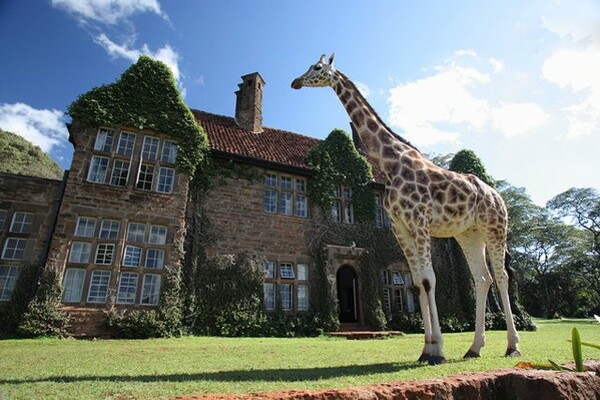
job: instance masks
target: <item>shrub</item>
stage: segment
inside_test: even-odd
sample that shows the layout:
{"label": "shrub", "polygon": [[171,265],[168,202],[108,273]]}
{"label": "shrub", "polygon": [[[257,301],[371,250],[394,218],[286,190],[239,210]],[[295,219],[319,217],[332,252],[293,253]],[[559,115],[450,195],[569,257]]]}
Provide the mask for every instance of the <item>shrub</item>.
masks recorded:
{"label": "shrub", "polygon": [[107,321],[108,327],[116,332],[119,337],[131,339],[144,339],[148,338],[168,336],[168,330],[163,320],[161,320],[159,313],[153,310],[148,310],[118,311],[113,309],[108,312]]}

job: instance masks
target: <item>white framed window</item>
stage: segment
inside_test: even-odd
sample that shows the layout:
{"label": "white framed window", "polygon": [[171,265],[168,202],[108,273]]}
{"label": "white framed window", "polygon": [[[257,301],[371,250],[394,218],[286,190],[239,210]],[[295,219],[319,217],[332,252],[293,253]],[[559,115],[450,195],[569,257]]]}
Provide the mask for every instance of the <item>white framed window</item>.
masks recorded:
{"label": "white framed window", "polygon": [[16,238],[7,238],[3,248],[2,257],[3,259],[12,260],[20,260],[24,258],[27,241],[26,239]]}
{"label": "white framed window", "polygon": [[141,257],[142,251],[140,247],[133,246],[127,245],[124,251],[124,255],[122,265],[128,267],[139,267],[141,263]]}
{"label": "white framed window", "polygon": [[102,243],[97,245],[95,260],[95,264],[104,265],[110,265],[113,261],[115,245],[111,243]]}
{"label": "white framed window", "polygon": [[154,274],[145,274],[143,279],[142,294],[140,303],[144,305],[157,305],[159,300],[160,286],[161,276]]}
{"label": "white framed window", "polygon": [[92,272],[88,294],[87,301],[89,303],[99,303],[97,304],[106,303],[111,275],[111,271],[106,271],[96,270]]}
{"label": "white framed window", "polygon": [[83,269],[67,268],[63,280],[63,291],[62,302],[80,302],[82,294],[84,280],[86,275],[86,270]]}
{"label": "white framed window", "polygon": [[385,285],[389,285],[389,275],[388,270],[381,270],[380,273],[380,280],[381,284]]}
{"label": "white framed window", "polygon": [[265,309],[269,311],[275,310],[275,284],[271,283],[264,283],[263,285],[264,293],[264,297]]}
{"label": "white framed window", "polygon": [[155,168],[154,166],[145,164],[141,164],[139,172],[137,181],[136,188],[150,191],[153,187]]}
{"label": "white framed window", "polygon": [[392,311],[391,306],[391,300],[390,289],[388,288],[384,288],[383,291],[383,304],[384,310],[387,314],[391,314]]}
{"label": "white framed window", "polygon": [[89,238],[94,236],[95,232],[96,220],[95,218],[85,217],[79,216],[77,222],[75,232],[75,236],[82,237],[87,237]]}
{"label": "white framed window", "polygon": [[298,192],[302,193],[306,191],[306,179],[300,178],[296,178],[296,192]]}
{"label": "white framed window", "polygon": [[293,265],[290,263],[280,263],[279,268],[280,278],[285,279],[293,279],[295,278]]}
{"label": "white framed window", "polygon": [[0,230],[3,230],[6,219],[7,214],[7,210],[1,210],[0,208]]}
{"label": "white framed window", "polygon": [[277,208],[277,191],[273,190],[265,190],[264,201],[264,211],[268,213],[276,213]]}
{"label": "white framed window", "polygon": [[120,134],[119,140],[116,153],[125,156],[132,156],[135,145],[135,139],[136,137],[134,133],[131,133],[122,131]]}
{"label": "white framed window", "polygon": [[120,221],[114,220],[102,220],[99,236],[100,239],[110,240],[114,240],[118,239],[120,228]]}
{"label": "white framed window", "polygon": [[338,201],[334,201],[332,205],[331,214],[332,221],[337,223],[341,222],[341,203]]}
{"label": "white framed window", "polygon": [[296,195],[296,206],[295,215],[299,217],[307,217],[307,197],[304,195]]}
{"label": "white framed window", "polygon": [[265,184],[266,186],[277,187],[277,175],[273,173],[266,173],[265,176]]}
{"label": "white framed window", "polygon": [[68,258],[69,263],[79,263],[83,264],[88,263],[91,250],[91,243],[85,242],[73,242],[71,246],[71,250],[69,256],[69,260]]}
{"label": "white framed window", "polygon": [[264,264],[265,279],[274,279],[276,275],[275,272],[275,263],[271,261],[265,261]]}
{"label": "white framed window", "polygon": [[105,157],[93,156],[90,163],[90,167],[88,172],[87,181],[95,183],[106,183],[106,178],[108,167],[109,159]]}
{"label": "white framed window", "polygon": [[297,279],[300,280],[304,281],[308,280],[308,265],[306,264],[297,264]]}
{"label": "white framed window", "polygon": [[12,221],[10,229],[10,232],[17,233],[28,233],[32,232],[33,228],[34,218],[34,214],[27,212],[14,212]]}
{"label": "white framed window", "polygon": [[21,270],[21,268],[16,266],[8,266],[2,265],[0,268],[0,301],[9,301],[11,298],[17,283]]}
{"label": "white framed window", "polygon": [[395,308],[396,312],[400,313],[404,310],[403,303],[403,291],[400,289],[394,289],[394,296]]}
{"label": "white framed window", "polygon": [[116,302],[119,304],[135,304],[138,279],[138,274],[136,273],[124,272],[120,274],[119,283]]}
{"label": "white framed window", "polygon": [[354,222],[354,218],[353,207],[352,203],[344,203],[344,223],[351,224],[355,223]]}
{"label": "white framed window", "polygon": [[167,227],[163,226],[153,225],[150,226],[150,231],[148,240],[148,244],[163,245],[166,243],[167,233]]}
{"label": "white framed window", "polygon": [[149,136],[145,136],[144,138],[142,150],[142,160],[149,160],[153,161],[157,158],[159,143],[159,139],[154,137]]}
{"label": "white framed window", "polygon": [[146,225],[142,223],[128,222],[127,241],[130,242],[140,242],[138,243],[144,242],[145,233],[145,229]]}
{"label": "white framed window", "polygon": [[352,191],[351,187],[341,185],[336,188],[334,195],[335,199],[332,205],[331,213],[331,217],[333,222],[350,224],[354,224],[354,216],[352,202]]}
{"label": "white framed window", "polygon": [[175,142],[167,140],[166,139],[163,143],[163,144],[160,161],[163,163],[167,163],[174,164],[176,160],[177,150],[177,148]]}
{"label": "white framed window", "polygon": [[297,285],[297,310],[300,311],[307,311],[309,308],[308,287],[308,285]]}
{"label": "white framed window", "polygon": [[280,284],[279,287],[280,305],[281,303],[282,310],[287,311],[291,311],[293,306],[292,301],[293,301],[292,294],[292,285],[290,284]]}
{"label": "white framed window", "polygon": [[164,261],[164,250],[160,249],[146,249],[145,267],[148,268],[155,269],[159,269],[163,267]]}
{"label": "white framed window", "polygon": [[280,188],[283,190],[292,190],[292,178],[288,176],[280,176]]}
{"label": "white framed window", "polygon": [[114,186],[126,186],[129,173],[130,162],[121,160],[115,160],[112,171],[111,179],[110,183]]}
{"label": "white framed window", "polygon": [[292,215],[292,193],[290,192],[280,192],[279,195],[279,210],[278,210],[280,214],[288,215]]}
{"label": "white framed window", "polygon": [[393,271],[392,280],[393,284],[396,285],[404,285],[405,283],[401,274],[399,271]]}
{"label": "white framed window", "polygon": [[114,139],[114,132],[115,131],[103,128],[99,128],[94,145],[94,150],[99,151],[107,152],[111,152]]}
{"label": "white framed window", "polygon": [[171,168],[167,168],[161,167],[159,170],[158,180],[157,187],[157,192],[164,193],[171,193],[173,190],[174,178],[175,174],[175,170]]}

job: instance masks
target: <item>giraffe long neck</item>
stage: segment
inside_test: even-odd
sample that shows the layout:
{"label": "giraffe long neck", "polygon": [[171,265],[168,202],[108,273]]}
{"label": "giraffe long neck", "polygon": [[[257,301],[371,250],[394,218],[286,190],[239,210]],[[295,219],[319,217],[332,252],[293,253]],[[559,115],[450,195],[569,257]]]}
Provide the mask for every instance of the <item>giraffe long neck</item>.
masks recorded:
{"label": "giraffe long neck", "polygon": [[407,141],[394,133],[382,120],[357,88],[355,84],[340,71],[336,71],[334,82],[332,86],[350,117],[362,143],[369,155],[381,162],[384,147],[399,141],[402,147],[405,147],[407,151],[411,149],[418,150]]}

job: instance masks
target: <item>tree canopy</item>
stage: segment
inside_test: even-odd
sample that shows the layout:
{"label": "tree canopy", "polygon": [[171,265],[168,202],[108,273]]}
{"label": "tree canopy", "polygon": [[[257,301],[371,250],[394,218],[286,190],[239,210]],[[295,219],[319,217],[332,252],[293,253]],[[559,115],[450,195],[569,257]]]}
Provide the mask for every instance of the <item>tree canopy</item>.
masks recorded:
{"label": "tree canopy", "polygon": [[482,162],[476,154],[472,150],[464,149],[456,153],[450,162],[449,169],[452,171],[463,173],[469,173],[475,175],[488,185],[495,187],[496,183],[494,179],[487,173]]}
{"label": "tree canopy", "polygon": [[62,179],[63,175],[63,171],[57,163],[39,148],[20,136],[0,129],[0,158],[2,161],[0,164],[0,172],[31,176],[52,179]]}

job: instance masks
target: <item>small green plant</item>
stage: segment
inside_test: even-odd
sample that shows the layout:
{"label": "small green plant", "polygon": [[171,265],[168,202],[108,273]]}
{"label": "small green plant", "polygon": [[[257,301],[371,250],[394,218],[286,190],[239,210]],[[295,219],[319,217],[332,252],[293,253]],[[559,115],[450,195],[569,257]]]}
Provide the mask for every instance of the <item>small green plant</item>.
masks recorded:
{"label": "small green plant", "polygon": [[548,360],[548,363],[539,363],[521,362],[517,364],[517,367],[524,368],[531,368],[562,371],[577,372],[585,372],[583,361],[582,346],[591,347],[600,350],[600,345],[588,342],[582,342],[577,328],[573,328],[571,334],[572,338],[568,341],[572,343],[572,349],[575,369],[562,366],[552,360]]}

